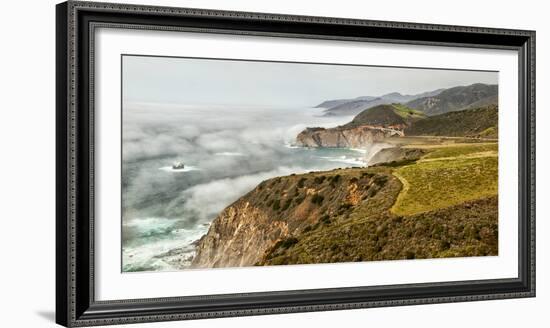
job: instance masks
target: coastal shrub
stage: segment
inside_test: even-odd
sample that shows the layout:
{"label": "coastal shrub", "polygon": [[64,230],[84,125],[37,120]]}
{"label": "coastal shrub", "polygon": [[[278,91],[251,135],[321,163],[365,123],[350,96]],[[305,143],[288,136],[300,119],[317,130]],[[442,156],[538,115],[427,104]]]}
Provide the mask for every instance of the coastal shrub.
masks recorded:
{"label": "coastal shrub", "polygon": [[321,205],[324,199],[324,197],[322,195],[316,194],[312,196],[311,201],[312,203],[317,205]]}
{"label": "coastal shrub", "polygon": [[379,186],[384,186],[386,183],[388,179],[387,177],[382,175],[379,175],[375,177],[374,182],[376,184]]}
{"label": "coastal shrub", "polygon": [[353,204],[349,203],[342,203],[344,204],[340,204],[339,209],[340,210],[347,210],[351,208],[352,206],[353,208]]}
{"label": "coastal shrub", "polygon": [[294,200],[296,203],[297,204],[301,204],[305,198],[304,196],[301,196],[294,198]]}
{"label": "coastal shrub", "polygon": [[286,249],[297,243],[298,243],[299,240],[297,238],[293,237],[289,237],[282,241],[279,246]]}
{"label": "coastal shrub", "polygon": [[297,184],[298,189],[299,188],[303,188],[304,186],[304,184],[307,179],[308,178],[303,177],[301,178],[300,178]]}
{"label": "coastal shrub", "polygon": [[322,222],[326,224],[327,224],[331,223],[330,216],[327,214],[323,215],[320,219],[320,222]]}
{"label": "coastal shrub", "polygon": [[287,265],[288,263],[288,258],[284,256],[282,256],[274,258],[271,262],[272,265]]}
{"label": "coastal shrub", "polygon": [[386,224],[380,224],[376,229],[376,234],[379,238],[387,236],[388,232],[388,228]]}
{"label": "coastal shrub", "polygon": [[319,184],[323,183],[323,181],[327,178],[324,176],[318,176],[314,178],[314,182],[315,184]]}
{"label": "coastal shrub", "polygon": [[396,161],[392,161],[388,163],[380,163],[380,166],[393,167],[397,167],[404,166],[416,163],[417,159],[404,159],[402,160]]}
{"label": "coastal shrub", "polygon": [[431,236],[431,237],[435,239],[439,239],[441,236],[443,232],[443,227],[441,225],[437,225],[432,229]]}
{"label": "coastal shrub", "polygon": [[332,188],[335,188],[336,186],[336,182],[337,184],[341,177],[338,173],[337,175],[332,176],[331,179],[330,184]]}
{"label": "coastal shrub", "polygon": [[280,201],[281,200],[277,199],[273,201],[272,209],[275,211],[278,211],[280,208]]}
{"label": "coastal shrub", "polygon": [[356,177],[354,177],[350,179],[350,183],[354,183],[358,182],[358,178]]}
{"label": "coastal shrub", "polygon": [[361,174],[361,178],[365,178],[363,177],[369,178],[369,179],[373,177],[374,175],[373,173],[365,172],[364,172]]}
{"label": "coastal shrub", "polygon": [[282,212],[283,211],[287,210],[290,206],[292,202],[292,198],[290,198],[286,200],[282,208]]}

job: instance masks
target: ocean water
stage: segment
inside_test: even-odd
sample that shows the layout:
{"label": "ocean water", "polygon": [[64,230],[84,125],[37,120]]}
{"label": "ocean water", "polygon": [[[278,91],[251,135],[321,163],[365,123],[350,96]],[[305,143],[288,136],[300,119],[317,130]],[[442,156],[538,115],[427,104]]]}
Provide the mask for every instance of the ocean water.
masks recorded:
{"label": "ocean water", "polygon": [[[173,271],[187,268],[194,254],[195,242],[208,231],[209,225],[219,212],[264,180],[278,176],[344,167],[365,166],[365,159],[373,155],[373,149],[311,149],[294,146],[296,135],[305,128],[317,126],[332,127],[349,122],[352,117],[324,117],[320,108],[274,108],[207,106],[180,106],[145,104],[125,104],[123,108],[122,227],[123,272],[148,271]],[[185,169],[172,170],[172,163],[185,162]]]}

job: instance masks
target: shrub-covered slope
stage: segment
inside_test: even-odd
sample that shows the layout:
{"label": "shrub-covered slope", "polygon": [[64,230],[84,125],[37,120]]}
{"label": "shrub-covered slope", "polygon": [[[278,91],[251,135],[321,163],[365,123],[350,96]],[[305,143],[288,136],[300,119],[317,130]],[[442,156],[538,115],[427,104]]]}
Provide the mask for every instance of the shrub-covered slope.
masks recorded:
{"label": "shrub-covered slope", "polygon": [[389,105],[381,105],[365,110],[354,117],[352,121],[344,125],[343,128],[350,128],[364,125],[383,126],[397,126],[404,127],[412,122],[425,118],[426,116],[420,112],[399,104],[391,104]]}
{"label": "shrub-covered slope", "polygon": [[414,109],[419,110],[428,115],[436,115],[453,111],[457,111],[472,107],[475,103],[478,106],[482,104],[486,105],[491,104],[498,105],[496,101],[498,101],[498,85],[490,85],[479,83],[478,83],[467,86],[460,86],[447,89],[436,95],[417,99],[411,101],[406,103],[407,106]]}
{"label": "shrub-covered slope", "polygon": [[414,136],[418,135],[431,136],[471,137],[498,138],[498,108],[495,104],[490,106],[457,111],[429,117],[415,122],[410,126],[405,129],[405,135]]}
{"label": "shrub-covered slope", "polygon": [[196,267],[216,267],[283,264],[296,264],[468,256],[498,255],[498,214],[496,144],[464,144],[451,146],[429,147],[414,152],[409,158],[367,168],[353,168],[280,177],[264,181],[249,193],[224,210],[212,224],[207,235],[199,241],[197,255],[192,263]]}

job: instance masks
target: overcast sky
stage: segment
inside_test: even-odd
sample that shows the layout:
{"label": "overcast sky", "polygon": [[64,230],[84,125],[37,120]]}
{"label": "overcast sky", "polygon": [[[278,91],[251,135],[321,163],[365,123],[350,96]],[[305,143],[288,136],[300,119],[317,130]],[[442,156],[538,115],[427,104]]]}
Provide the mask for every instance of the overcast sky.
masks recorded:
{"label": "overcast sky", "polygon": [[296,106],[312,107],[326,100],[342,98],[353,98],[361,96],[378,96],[392,92],[399,92],[403,94],[414,94],[437,89],[477,83],[498,84],[498,73],[492,72],[423,69],[356,66],[241,61],[133,56],[123,56],[123,96],[125,102],[176,104],[192,105],[197,104],[279,106],[289,107]]}

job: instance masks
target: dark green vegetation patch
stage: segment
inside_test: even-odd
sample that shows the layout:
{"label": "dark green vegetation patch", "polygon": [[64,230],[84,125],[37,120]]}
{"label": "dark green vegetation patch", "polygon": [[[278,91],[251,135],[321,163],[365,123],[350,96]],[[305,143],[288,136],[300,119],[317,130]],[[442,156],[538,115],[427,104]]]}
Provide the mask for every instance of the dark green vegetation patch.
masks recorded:
{"label": "dark green vegetation patch", "polygon": [[487,107],[470,109],[433,116],[416,122],[409,127],[405,129],[405,135],[412,136],[439,136],[462,137],[471,137],[494,138],[498,138],[498,109],[496,105],[492,105]]}

